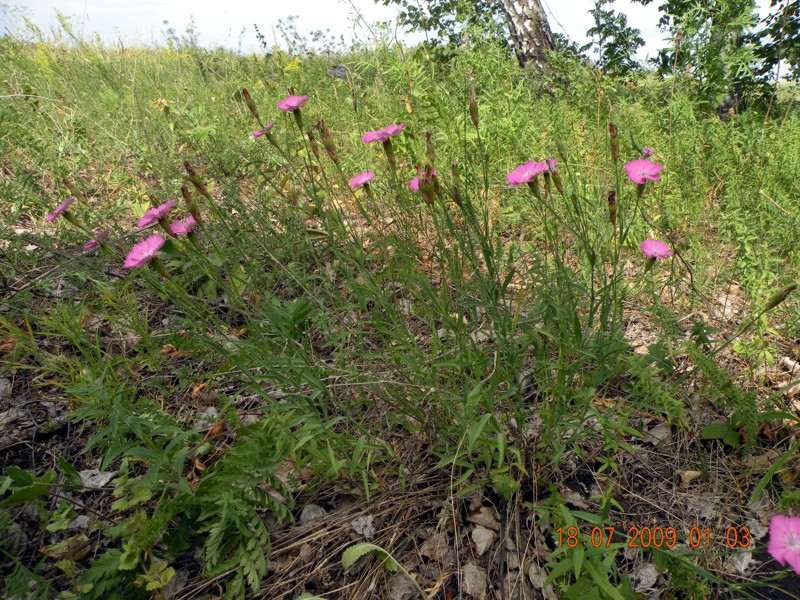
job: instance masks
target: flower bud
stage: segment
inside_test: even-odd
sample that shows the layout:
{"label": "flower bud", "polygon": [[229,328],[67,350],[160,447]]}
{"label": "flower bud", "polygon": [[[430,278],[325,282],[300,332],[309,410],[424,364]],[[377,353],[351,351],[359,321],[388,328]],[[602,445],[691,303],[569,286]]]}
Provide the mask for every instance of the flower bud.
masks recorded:
{"label": "flower bud", "polygon": [[314,135],[313,130],[307,130],[307,136],[309,140],[311,150],[317,160],[319,160],[319,146]]}
{"label": "flower bud", "polygon": [[608,200],[609,220],[612,225],[612,227],[616,227],[617,206],[616,197],[616,192],[611,190],[608,194]]}
{"label": "flower bud", "polygon": [[432,141],[432,135],[430,131],[425,131],[426,145],[426,154],[429,162],[432,164],[435,162],[435,155],[433,146]]}
{"label": "flower bud", "polygon": [[432,166],[429,164],[424,167],[419,176],[419,190],[425,202],[430,205],[434,203],[436,195],[438,195],[440,191],[437,177]]}
{"label": "flower bud", "polygon": [[242,88],[242,96],[245,100],[247,106],[253,116],[257,119],[259,119],[259,114],[257,110],[256,106],[247,88]]}
{"label": "flower bud", "polygon": [[211,197],[203,181],[198,175],[187,159],[184,163],[185,168],[189,176],[190,181],[194,186],[198,192],[210,199]]}
{"label": "flower bud", "polygon": [[470,88],[469,95],[469,111],[470,117],[475,128],[477,129],[479,124],[478,113],[478,109],[476,99],[475,87]]}
{"label": "flower bud", "polygon": [[454,200],[458,206],[462,206],[463,202],[463,199],[460,192],[461,183],[460,174],[460,169],[457,160],[453,159],[451,163],[451,172],[453,180],[453,184],[451,191]]}
{"label": "flower bud", "polygon": [[772,296],[768,301],[763,311],[766,312],[776,307],[786,300],[789,295],[798,287],[794,284],[783,289]]}
{"label": "flower bud", "polygon": [[201,218],[198,206],[196,202],[192,197],[191,193],[187,185],[181,185],[181,190],[182,196],[185,202],[190,213],[195,220],[197,224],[202,226],[203,222]]}
{"label": "flower bud", "polygon": [[337,165],[339,161],[338,153],[331,132],[324,119],[321,119],[317,122],[316,127],[321,135],[322,144],[330,158]]}
{"label": "flower bud", "polygon": [[618,161],[620,152],[617,127],[614,123],[609,123],[608,127],[611,139],[610,143],[612,160],[616,163]]}

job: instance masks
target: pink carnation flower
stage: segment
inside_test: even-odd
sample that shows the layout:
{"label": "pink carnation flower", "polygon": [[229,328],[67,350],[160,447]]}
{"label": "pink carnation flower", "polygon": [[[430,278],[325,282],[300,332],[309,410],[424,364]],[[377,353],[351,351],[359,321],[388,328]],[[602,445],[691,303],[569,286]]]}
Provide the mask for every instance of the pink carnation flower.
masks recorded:
{"label": "pink carnation flower", "polygon": [[278,109],[288,112],[299,110],[307,101],[309,96],[300,96],[292,95],[280,101],[277,105]]}
{"label": "pink carnation flower", "polygon": [[105,228],[97,234],[96,233],[95,237],[84,245],[84,250],[90,250],[95,248],[99,245],[100,241],[107,237],[110,232],[110,228]]}
{"label": "pink carnation flower", "polygon": [[165,216],[176,204],[176,200],[173,199],[166,202],[157,207],[149,209],[142,218],[140,218],[137,224],[139,228],[149,226]]}
{"label": "pink carnation flower", "polygon": [[[409,188],[413,191],[418,191],[419,189],[419,177],[414,177],[409,183]],[[438,175],[438,171],[437,170],[433,170],[433,174],[434,176]]]}
{"label": "pink carnation flower", "polygon": [[648,259],[663,259],[673,255],[673,252],[666,243],[658,240],[644,240],[640,245],[641,250]]}
{"label": "pink carnation flower", "polygon": [[374,180],[375,178],[375,172],[363,172],[353,178],[349,181],[350,187],[357,188]]}
{"label": "pink carnation flower", "polygon": [[374,141],[386,142],[389,138],[402,132],[407,123],[403,122],[398,125],[393,124],[379,130],[370,131],[362,136],[362,141],[366,143],[376,142]]}
{"label": "pink carnation flower", "polygon": [[654,149],[651,147],[643,147],[642,150],[642,156],[643,158],[647,158],[651,156],[654,152]]}
{"label": "pink carnation flower", "polygon": [[767,550],[771,556],[783,566],[790,565],[796,573],[800,574],[800,516],[774,515],[771,520],[769,530],[769,541]]}
{"label": "pink carnation flower", "polygon": [[145,265],[156,258],[165,241],[164,237],[159,234],[154,234],[141,242],[133,246],[125,259],[124,264],[124,268],[134,268],[141,267]]}
{"label": "pink carnation flower", "polygon": [[398,134],[402,132],[407,123],[403,122],[398,125],[391,124],[384,128],[384,130],[389,136],[393,136]]}
{"label": "pink carnation flower", "polygon": [[625,164],[625,169],[630,180],[637,184],[645,184],[646,180],[658,181],[662,177],[658,174],[664,169],[663,165],[658,164],[646,159],[636,159]]}
{"label": "pink carnation flower", "polygon": [[67,210],[71,204],[75,201],[75,197],[68,197],[65,201],[58,205],[52,213],[45,217],[45,222],[52,222]]}
{"label": "pink carnation flower", "polygon": [[175,221],[169,224],[169,228],[172,233],[178,235],[187,235],[193,230],[196,225],[196,219],[192,216],[188,216],[187,218],[181,221]]}
{"label": "pink carnation flower", "polygon": [[548,164],[545,162],[537,162],[529,161],[519,166],[507,175],[507,182],[511,185],[518,185],[531,182],[539,175],[548,170]]}
{"label": "pink carnation flower", "polygon": [[256,139],[267,133],[271,131],[275,124],[274,122],[270,122],[261,129],[252,132],[253,139]]}

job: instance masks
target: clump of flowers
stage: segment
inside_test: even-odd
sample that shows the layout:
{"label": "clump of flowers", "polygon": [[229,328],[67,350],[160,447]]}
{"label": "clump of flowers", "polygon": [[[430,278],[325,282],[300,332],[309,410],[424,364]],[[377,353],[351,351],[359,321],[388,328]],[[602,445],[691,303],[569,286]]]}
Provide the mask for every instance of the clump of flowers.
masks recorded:
{"label": "clump of flowers", "polygon": [[94,238],[84,244],[84,250],[91,250],[95,248],[100,245],[105,238],[110,234],[110,228],[106,228],[96,234]]}
{"label": "clump of flowers", "polygon": [[180,221],[173,221],[169,226],[170,231],[174,234],[179,235],[187,235],[192,232],[195,227],[197,223],[193,216],[190,216],[185,219]]}
{"label": "clump of flowers", "polygon": [[197,225],[196,219],[191,215],[184,219],[173,222],[169,224],[169,229],[172,234],[176,236],[181,235],[186,235],[191,243],[197,250],[201,250],[200,243],[194,230]]}
{"label": "clump of flowers", "polygon": [[800,575],[800,516],[774,515],[770,521],[768,551],[773,558],[783,566],[789,565],[796,573]]}
{"label": "clump of flowers", "polygon": [[515,169],[510,172],[507,176],[507,182],[511,185],[520,185],[526,183],[530,188],[533,194],[537,199],[541,200],[541,194],[539,188],[538,176],[544,173],[548,170],[548,163],[544,162],[539,162],[529,161],[520,165]]}
{"label": "clump of flowers", "polygon": [[657,181],[661,178],[660,173],[664,168],[662,164],[655,163],[648,159],[644,158],[630,161],[624,165],[628,178],[633,182],[637,184],[637,195],[640,199],[644,192],[646,181]]}
{"label": "clump of flowers", "polygon": [[666,243],[658,240],[652,240],[648,239],[643,241],[640,245],[641,250],[647,259],[644,272],[647,273],[653,266],[657,260],[661,260],[673,255],[673,252]]}
{"label": "clump of flowers", "polygon": [[370,171],[368,172],[363,172],[349,180],[349,185],[355,189],[362,186],[366,186],[375,179],[375,173]]}
{"label": "clump of flowers", "polygon": [[419,191],[426,203],[430,205],[434,203],[436,197],[440,192],[440,188],[437,177],[438,173],[429,163],[421,171],[418,180],[418,185]]}
{"label": "clump of flowers", "polygon": [[278,102],[277,107],[286,112],[292,112],[297,111],[308,101],[308,96],[304,95],[303,96],[291,95],[286,98]]}
{"label": "clump of flowers", "polygon": [[159,234],[155,234],[133,246],[126,257],[123,266],[128,269],[133,268],[139,268],[151,263],[165,278],[169,277],[163,264],[158,258],[158,254],[165,242],[165,238]]}
{"label": "clump of flowers", "polygon": [[68,197],[67,199],[58,205],[54,211],[45,217],[45,222],[51,222],[63,214],[66,218],[67,211],[71,204],[75,201],[75,197]]}
{"label": "clump of flowers", "polygon": [[264,135],[269,133],[273,128],[275,124],[274,122],[270,122],[260,129],[253,131],[252,134],[253,138],[256,139]]}
{"label": "clump of flowers", "polygon": [[375,173],[371,171],[366,172],[362,172],[349,180],[349,185],[354,189],[361,187],[363,187],[366,194],[371,200],[374,200],[370,184],[375,178]]}
{"label": "clump of flowers", "polygon": [[[420,176],[411,179],[409,183],[409,187],[411,191],[419,191],[420,187]],[[434,176],[438,175],[438,170],[432,170],[432,175]]]}
{"label": "clump of flowers", "polygon": [[382,129],[370,131],[362,136],[362,141],[365,143],[371,143],[377,141],[385,142],[389,141],[390,136],[399,135],[405,127],[407,123],[403,122],[398,125],[390,125]]}
{"label": "clump of flowers", "polygon": [[396,162],[390,137],[400,134],[406,126],[405,121],[398,125],[392,124],[382,129],[370,131],[362,136],[363,143],[371,143],[377,141],[382,142],[387,159],[390,165],[394,167]]}
{"label": "clump of flowers", "polygon": [[291,95],[277,103],[277,107],[281,110],[287,112],[292,112],[299,129],[302,133],[304,130],[302,120],[302,116],[300,108],[307,102],[308,96],[303,96]]}
{"label": "clump of flowers", "polygon": [[137,224],[140,228],[148,226],[156,222],[164,220],[166,216],[172,208],[174,208],[176,204],[176,200],[172,199],[154,208],[149,209],[139,220]]}
{"label": "clump of flowers", "polygon": [[56,207],[54,211],[45,217],[44,222],[51,222],[55,220],[60,216],[61,216],[74,226],[87,232],[87,230],[78,218],[70,212],[69,207],[75,202],[75,197],[70,196]]}
{"label": "clump of flowers", "polygon": [[625,167],[628,178],[636,184],[645,184],[647,180],[656,181],[661,179],[660,172],[664,169],[663,165],[655,163],[648,159],[638,159],[626,163]]}
{"label": "clump of flowers", "polygon": [[519,185],[525,183],[531,183],[540,175],[548,169],[548,164],[545,162],[539,162],[529,161],[520,165],[515,169],[508,173],[507,178],[507,182],[511,185]]}

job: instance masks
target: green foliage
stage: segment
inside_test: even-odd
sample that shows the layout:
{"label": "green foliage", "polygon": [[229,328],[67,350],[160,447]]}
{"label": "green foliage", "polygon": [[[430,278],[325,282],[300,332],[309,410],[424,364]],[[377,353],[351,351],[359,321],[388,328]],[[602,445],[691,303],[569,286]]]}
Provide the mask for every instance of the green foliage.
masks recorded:
{"label": "green foliage", "polygon": [[734,411],[730,418],[730,427],[718,427],[706,428],[702,434],[707,438],[714,438],[718,437],[727,443],[738,447],[739,435],[734,436],[733,431],[744,430],[746,441],[743,451],[748,452],[755,443],[758,426],[757,396],[755,392],[746,392],[732,382],[728,374],[717,366],[713,359],[705,354],[699,347],[692,342],[686,342],[685,349],[692,362],[697,365],[705,380],[704,390],[710,397],[712,401],[726,407],[732,407]]}
{"label": "green foliage", "polygon": [[458,47],[462,40],[462,34],[465,29],[480,30],[486,37],[500,42],[507,47],[507,37],[505,27],[505,15],[501,2],[494,0],[429,0],[424,6],[409,0],[374,0],[386,6],[393,4],[401,8],[398,15],[400,24],[409,26],[413,31],[422,31],[434,36],[435,44],[447,43],[453,48]]}
{"label": "green foliage", "polygon": [[760,61],[756,72],[764,79],[770,79],[781,61],[785,61],[789,66],[788,73],[781,74],[794,82],[800,80],[800,22],[800,4],[791,0],[770,0],[770,11],[762,21],[763,27],[753,33],[748,41],[755,43],[755,54]]}
{"label": "green foliage", "polygon": [[[171,32],[166,50],[113,50],[0,40],[11,74],[3,78],[10,92],[41,97],[0,104],[0,140],[14,214],[46,215],[67,176],[86,194],[74,210],[91,225],[115,223],[108,254],[81,254],[82,234],[54,221],[55,234],[34,238],[65,261],[2,304],[0,335],[16,341],[0,367],[47,372],[35,382],[64,397],[89,435],[82,456],[59,461],[60,472],[8,468],[0,482],[5,506],[34,502],[50,535],[61,536],[76,509],[55,494],[80,486],[79,460],[117,473],[107,497],[114,522],[96,533],[107,553],[72,565],[79,577],[75,592],[93,598],[158,594],[193,548],[201,548],[196,571],[224,580],[228,597],[259,593],[271,550],[265,516],[291,522],[293,507],[326,482],[339,481],[369,497],[393,468],[398,436],[413,436],[425,468],[446,475],[454,496],[487,489],[507,502],[544,485],[567,456],[591,456],[598,476],[616,476],[639,433],[630,423],[639,411],[662,413],[669,422],[690,428],[683,372],[731,417],[703,435],[754,445],[759,424],[778,415],[757,412],[756,398],[717,367],[715,331],[696,317],[686,348],[678,317],[700,311],[704,287],[735,276],[752,299],[762,299],[798,274],[795,178],[800,137],[790,103],[780,106],[781,122],[744,115],[725,123],[707,115],[705,89],[688,75],[665,82],[631,67],[636,38],[621,16],[597,4],[597,35],[607,52],[604,75],[575,54],[553,56],[551,73],[529,82],[494,38],[467,27],[491,17],[492,6],[456,1],[427,6],[458,15],[440,24],[445,35],[467,34],[468,44],[449,47],[446,65],[426,48],[395,52],[387,45],[332,57],[317,56],[293,37],[299,53],[248,57],[205,50]],[[177,197],[186,179],[182,161],[191,161],[210,192],[191,189],[205,219],[198,246],[179,237],[162,252],[170,279],[140,268],[119,279],[119,262],[138,234],[127,231],[154,198]],[[598,551],[557,549],[551,556],[551,580],[565,597],[628,597],[631,590],[614,545]],[[273,109],[290,85],[311,97],[302,112],[304,134],[322,117],[330,124],[340,162],[315,154],[294,117]],[[544,179],[538,195],[505,185],[505,175],[520,162],[556,156],[564,193]],[[622,163],[638,157],[646,144],[668,168],[640,197],[625,177]],[[611,486],[602,493],[600,516],[560,508],[555,493],[548,516],[559,525],[606,526],[611,509],[622,510]],[[38,263],[26,242],[12,237],[2,264],[6,288]],[[764,362],[781,327],[759,318],[755,340],[737,338],[740,357]],[[639,242],[652,235],[670,240],[679,255],[644,274]],[[392,122],[409,124],[392,142],[398,164],[390,169],[379,144],[362,144],[362,133]],[[661,562],[681,588],[701,594],[708,581],[690,583],[692,556]],[[426,160],[438,170],[437,185],[424,199],[408,191],[408,180]],[[276,121],[270,140],[249,135],[255,126],[240,89],[247,84],[263,119]],[[654,322],[645,355],[634,352],[629,325],[640,317]],[[404,568],[383,549],[366,544],[353,547],[342,556],[345,568],[372,551],[388,566]],[[348,187],[348,177],[369,167],[377,173],[369,192]],[[606,132],[612,120],[620,131],[620,163],[610,158]],[[713,31],[702,29],[690,46],[700,57]],[[196,408],[214,408],[214,426],[197,423]],[[481,125],[474,126],[467,107],[474,86]],[[617,222],[609,223],[608,196],[617,194]],[[38,568],[29,562],[19,568],[18,583]],[[332,59],[345,66],[345,78],[329,73]],[[769,470],[756,489],[765,489],[778,470]],[[738,57],[724,64],[698,63],[725,72]],[[779,310],[791,313],[797,298],[789,297]],[[293,481],[305,469],[314,474],[310,482]],[[407,18],[423,20],[406,2]],[[628,78],[611,73],[624,64]]]}
{"label": "green foliage", "polygon": [[[614,584],[617,553],[625,544],[611,541],[609,532],[613,529],[607,522],[597,516],[582,512],[572,512],[562,505],[552,514],[557,524],[557,548],[549,556],[550,560],[547,564],[550,572],[543,584],[558,582],[564,591],[563,597],[577,599],[585,596],[615,600],[625,600],[631,597],[630,584],[626,578],[618,584]],[[601,544],[591,543],[588,536],[580,532],[577,515],[606,536]]]}
{"label": "green foliage", "polygon": [[395,572],[399,570],[410,580],[423,599],[427,600],[429,597],[423,590],[416,580],[389,552],[377,545],[369,543],[358,543],[347,548],[343,554],[341,560],[343,568],[347,570],[362,558],[368,554],[374,552],[381,561],[384,567],[390,572]]}
{"label": "green foliage", "polygon": [[86,598],[90,600],[107,598],[111,600],[120,600],[124,598],[147,598],[149,594],[133,585],[133,578],[130,573],[121,569],[122,552],[112,549],[93,561],[92,568],[88,569],[79,580],[76,588],[81,598]]}
{"label": "green foliage", "polygon": [[[661,28],[669,31],[674,41],[673,47],[661,50],[655,64],[662,75],[678,72],[690,73],[713,108],[719,106],[728,92],[735,93],[740,101],[742,91],[764,93],[769,91],[776,67],[783,60],[788,60],[790,67],[789,78],[797,80],[798,55],[795,50],[800,29],[800,6],[790,0],[771,0],[769,12],[759,25],[754,2],[750,0],[721,0],[713,2],[702,2],[695,0],[666,0],[659,5],[662,16],[660,22]],[[646,6],[653,0],[634,0]],[[744,108],[740,103],[737,110]]]}
{"label": "green foliage", "polygon": [[640,68],[635,58],[636,51],[645,43],[639,34],[639,30],[628,26],[627,17],[624,13],[602,8],[608,4],[612,4],[614,0],[596,0],[594,9],[590,10],[595,22],[594,26],[587,31],[587,35],[592,38],[592,42],[582,47],[580,51],[585,52],[591,48],[596,48],[598,55],[597,66],[606,73],[614,75],[626,76]]}
{"label": "green foliage", "polygon": [[[291,493],[284,483],[275,475],[275,471],[292,452],[291,435],[279,421],[272,419],[264,419],[242,431],[240,442],[217,463],[213,471],[205,476],[196,491],[200,513],[198,518],[199,532],[208,534],[203,549],[207,575],[212,576],[235,569],[236,573],[226,592],[231,597],[243,596],[245,584],[256,592],[266,571],[266,557],[269,553],[270,543],[269,536],[258,509],[267,509],[283,520],[292,520],[289,508],[284,502],[290,502]],[[278,494],[287,500],[278,500]]]}

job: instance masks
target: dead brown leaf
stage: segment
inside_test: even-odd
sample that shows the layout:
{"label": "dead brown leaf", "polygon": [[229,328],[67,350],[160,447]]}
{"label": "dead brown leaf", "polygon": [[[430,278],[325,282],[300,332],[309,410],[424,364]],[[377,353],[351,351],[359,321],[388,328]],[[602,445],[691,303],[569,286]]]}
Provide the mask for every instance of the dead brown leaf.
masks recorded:
{"label": "dead brown leaf", "polygon": [[427,557],[444,565],[452,552],[446,533],[441,532],[431,536],[422,543],[419,551],[421,555]]}
{"label": "dead brown leaf", "polygon": [[702,476],[702,472],[698,471],[690,470],[678,472],[681,480],[679,488],[683,489],[687,489],[690,485],[692,481],[701,476]]}

